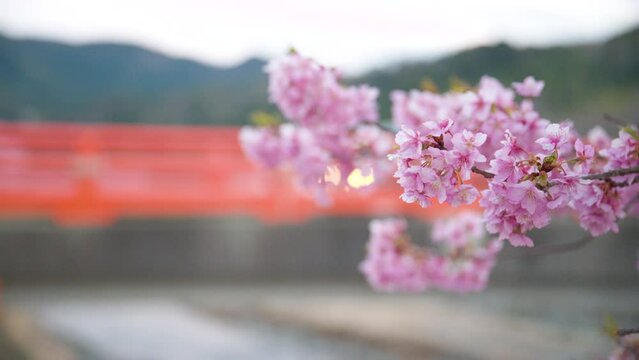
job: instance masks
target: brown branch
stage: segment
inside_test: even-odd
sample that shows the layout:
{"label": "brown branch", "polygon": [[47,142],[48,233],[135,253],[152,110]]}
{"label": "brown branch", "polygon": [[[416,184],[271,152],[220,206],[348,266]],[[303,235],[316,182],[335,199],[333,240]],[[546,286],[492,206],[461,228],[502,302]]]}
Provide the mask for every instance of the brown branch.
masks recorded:
{"label": "brown branch", "polygon": [[639,173],[639,166],[636,167],[619,169],[618,169],[602,173],[586,175],[582,177],[582,179],[589,180],[601,180],[613,177],[626,175],[630,174]]}
{"label": "brown branch", "polygon": [[[629,174],[639,174],[639,166],[636,167],[619,169],[618,169],[602,173],[592,174],[586,175],[581,177],[582,179],[587,180],[604,180],[612,177],[628,175]],[[472,172],[479,174],[486,178],[491,179],[496,175],[490,172],[480,169],[474,165],[471,169]],[[620,186],[629,185],[637,182],[633,180],[633,182],[629,184],[619,183]]]}
{"label": "brown branch", "polygon": [[474,165],[471,169],[472,172],[482,175],[484,178],[491,179],[496,175],[492,173],[478,168],[475,166]]}
{"label": "brown branch", "polygon": [[611,115],[606,113],[606,114],[603,115],[603,119],[609,122],[621,127],[625,127],[629,125],[628,123],[621,119],[616,117],[611,116]]}
{"label": "brown branch", "polygon": [[[632,174],[639,174],[639,166],[635,167],[618,169],[602,173],[592,174],[586,175],[581,177],[581,179],[588,180],[608,180],[613,177],[622,176]],[[488,171],[482,170],[475,166],[471,167],[471,171],[482,176],[487,179],[491,179],[494,178],[495,174]],[[631,185],[639,183],[639,176],[632,181],[620,182],[611,182],[612,185],[616,187],[622,187]],[[558,184],[557,182],[551,182],[548,184],[550,188],[551,187]]]}
{"label": "brown branch", "polygon": [[[611,186],[616,187],[623,187],[628,186],[639,183],[639,177],[635,178],[633,181],[617,182],[610,180],[611,177],[621,176],[635,173],[639,173],[639,167],[634,167],[632,168],[627,168],[614,170],[607,172],[582,176],[581,179],[588,180],[606,180]],[[548,187],[559,185],[560,183],[556,181],[552,181],[548,183]]]}
{"label": "brown branch", "polygon": [[639,183],[639,177],[636,177],[633,181],[617,182],[609,181],[612,186],[615,187],[623,187],[628,186]]}
{"label": "brown branch", "polygon": [[616,333],[617,335],[621,337],[624,336],[631,334],[635,334],[639,333],[639,328],[631,328],[627,329],[618,329]]}
{"label": "brown branch", "polygon": [[545,246],[537,246],[527,250],[526,254],[522,255],[518,254],[514,256],[509,256],[502,259],[504,260],[511,260],[534,257],[544,256],[558,254],[571,251],[576,250],[586,245],[592,241],[595,237],[587,235],[582,238],[576,241],[566,243],[543,245]]}

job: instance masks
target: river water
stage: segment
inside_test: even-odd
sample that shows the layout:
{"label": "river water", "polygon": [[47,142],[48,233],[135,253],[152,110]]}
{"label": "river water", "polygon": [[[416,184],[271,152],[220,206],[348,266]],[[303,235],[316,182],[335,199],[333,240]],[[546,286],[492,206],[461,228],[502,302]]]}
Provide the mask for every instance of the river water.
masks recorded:
{"label": "river water", "polygon": [[33,312],[41,326],[69,346],[80,359],[93,360],[173,360],[177,359],[204,360],[217,359],[221,360],[294,359],[324,360],[335,359],[400,359],[397,356],[355,341],[349,341],[323,336],[300,329],[283,328],[252,321],[231,321],[203,314],[180,302],[168,300],[83,299],[70,301],[39,304]]}
{"label": "river water", "polygon": [[[557,354],[580,354],[584,344],[589,344],[593,355],[604,354],[613,344],[599,331],[606,317],[610,316],[622,326],[631,327],[639,322],[639,290],[635,287],[491,287],[482,294],[463,296],[433,293],[414,295],[375,294],[363,285],[322,283],[312,284],[255,284],[230,285],[185,284],[161,285],[137,284],[106,286],[39,286],[31,288],[6,288],[3,295],[7,310],[21,310],[43,330],[68,347],[82,360],[180,360],[327,359],[458,359],[482,349],[495,348],[495,340],[506,337],[519,325],[517,333],[531,334],[524,341],[532,352],[547,351],[553,346],[544,332],[568,336],[558,344]],[[281,321],[260,315],[259,309],[286,309],[288,314],[320,314],[314,321],[327,318],[337,332],[323,331],[306,322],[300,323]],[[396,330],[407,329],[396,343],[377,344],[373,328],[388,330],[389,337],[398,335]],[[468,334],[463,343],[475,345],[465,353],[456,337],[442,336],[451,332]],[[426,346],[419,349],[406,348],[402,339],[422,338]],[[552,356],[547,358],[600,358],[595,356]],[[341,317],[350,319],[347,327],[342,327]],[[468,319],[485,319],[478,323],[460,320]],[[496,357],[486,355],[473,358],[491,359]],[[496,337],[485,337],[486,329]]]}

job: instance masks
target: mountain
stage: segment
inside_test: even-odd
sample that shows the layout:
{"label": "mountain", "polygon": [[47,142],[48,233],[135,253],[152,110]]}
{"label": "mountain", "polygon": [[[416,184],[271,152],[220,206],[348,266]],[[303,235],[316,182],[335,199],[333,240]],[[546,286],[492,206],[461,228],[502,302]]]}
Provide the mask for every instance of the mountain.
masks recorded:
{"label": "mountain", "polygon": [[[253,110],[274,110],[267,102],[267,80],[263,70],[264,60],[252,59],[236,67],[222,68],[170,57],[139,47],[115,44],[99,44],[76,46],[44,41],[11,39],[0,35],[0,118],[62,120],[85,122],[102,121],[156,123],[244,124]],[[502,43],[468,50],[434,61],[404,63],[373,71],[359,77],[348,79],[349,84],[365,82],[381,88],[380,104],[383,118],[390,115],[388,94],[391,90],[418,88],[424,79],[428,79],[440,89],[447,90],[451,79],[461,79],[473,85],[486,73],[507,84],[530,75],[546,81],[544,93],[537,103],[542,114],[554,120],[570,117],[582,128],[600,122],[603,114],[607,113],[636,122],[639,115],[639,27],[602,43],[586,45],[520,49]]]}
{"label": "mountain", "polygon": [[[464,51],[433,62],[413,62],[371,72],[351,81],[355,83],[364,82],[379,88],[383,95],[394,89],[406,89],[419,88],[422,79],[429,79],[440,89],[447,90],[452,79],[461,79],[470,84],[476,84],[484,73],[497,78],[505,84],[522,80],[525,76],[532,75],[547,82],[544,91],[537,104],[543,115],[558,121],[571,117],[578,127],[584,128],[600,122],[604,113],[608,113],[637,122],[639,118],[639,27],[601,44],[523,49],[517,49],[503,43]],[[389,115],[389,97],[381,97],[382,114]]]}
{"label": "mountain", "polygon": [[218,123],[222,124],[242,122],[255,107],[266,106],[266,77],[262,70],[265,62],[259,59],[252,59],[232,68],[218,68],[187,60],[173,58],[135,46],[112,44],[96,44],[80,46],[73,46],[50,42],[30,40],[14,40],[0,36],[0,117],[12,119],[28,118],[79,121],[89,121]]}

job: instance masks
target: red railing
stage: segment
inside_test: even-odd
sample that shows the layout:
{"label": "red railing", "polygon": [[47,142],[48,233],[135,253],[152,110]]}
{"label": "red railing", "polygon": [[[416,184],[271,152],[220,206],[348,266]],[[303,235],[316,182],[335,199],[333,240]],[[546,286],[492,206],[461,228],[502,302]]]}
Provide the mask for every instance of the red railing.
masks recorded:
{"label": "red railing", "polygon": [[336,216],[408,215],[423,218],[444,215],[456,210],[446,206],[435,206],[425,209],[398,201],[400,190],[392,181],[372,191],[335,191],[335,205],[326,208],[318,207],[308,198],[298,192],[287,175],[257,168],[246,160],[237,141],[238,128],[228,127],[92,124],[0,122],[0,217],[50,216],[61,224],[107,224],[122,216],[156,217],[249,214],[270,222],[285,222],[300,221],[313,216],[330,215]]}

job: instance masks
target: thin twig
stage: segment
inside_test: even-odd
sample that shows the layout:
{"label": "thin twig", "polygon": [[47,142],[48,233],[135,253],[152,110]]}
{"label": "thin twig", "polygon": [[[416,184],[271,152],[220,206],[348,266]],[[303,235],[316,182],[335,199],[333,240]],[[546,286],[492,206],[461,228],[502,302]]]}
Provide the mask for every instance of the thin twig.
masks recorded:
{"label": "thin twig", "polygon": [[618,329],[616,333],[617,333],[617,336],[624,336],[626,335],[639,333],[639,328],[630,328],[628,329]]}
{"label": "thin twig", "polygon": [[474,165],[471,169],[472,172],[479,174],[488,179],[490,179],[494,177],[496,175],[492,173],[478,168],[475,166]]}
{"label": "thin twig", "polygon": [[611,115],[606,113],[606,114],[603,115],[603,119],[616,125],[621,127],[625,127],[629,125],[628,123],[621,119],[616,117],[611,116]]}
{"label": "thin twig", "polygon": [[598,180],[605,179],[613,177],[626,175],[635,173],[639,173],[639,166],[635,167],[618,169],[602,173],[594,174],[587,175],[582,177],[582,179],[589,180]]}
{"label": "thin twig", "polygon": [[[608,180],[613,177],[639,173],[639,166],[636,167],[619,169],[618,169],[602,173],[592,174],[586,175],[581,177],[581,179],[588,180]],[[487,179],[491,179],[494,178],[495,174],[488,171],[482,170],[475,166],[471,167],[471,171],[480,175]],[[616,182],[610,181],[611,184],[616,187],[623,187],[639,183],[639,176],[632,181],[620,182]],[[560,184],[558,182],[552,181],[547,184],[550,187]]]}
{"label": "thin twig", "polygon": [[[602,173],[592,174],[586,175],[581,177],[582,179],[587,180],[604,180],[609,178],[631,174],[639,173],[639,166],[635,167],[618,169]],[[471,169],[472,172],[479,174],[486,178],[491,179],[496,175],[490,172],[480,169],[474,165]],[[633,182],[629,184],[625,184],[621,183],[618,185],[629,185],[636,182]]]}
{"label": "thin twig", "polygon": [[639,183],[639,177],[636,177],[633,181],[617,182],[609,181],[612,186],[617,187],[623,187],[633,185]]}
{"label": "thin twig", "polygon": [[587,235],[582,238],[576,241],[571,242],[567,243],[553,244],[538,246],[528,249],[524,255],[519,254],[512,256],[504,257],[503,260],[510,260],[534,257],[544,256],[558,254],[571,251],[576,250],[584,246],[594,240],[594,236]]}

